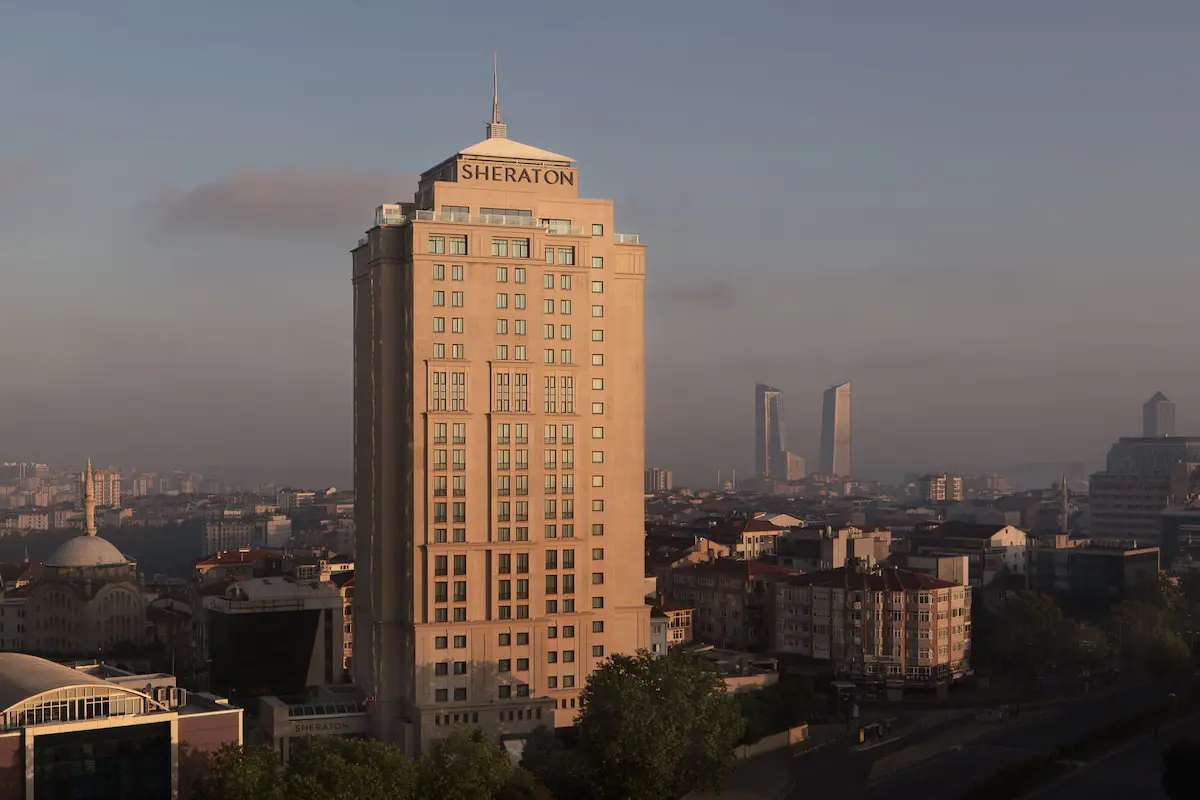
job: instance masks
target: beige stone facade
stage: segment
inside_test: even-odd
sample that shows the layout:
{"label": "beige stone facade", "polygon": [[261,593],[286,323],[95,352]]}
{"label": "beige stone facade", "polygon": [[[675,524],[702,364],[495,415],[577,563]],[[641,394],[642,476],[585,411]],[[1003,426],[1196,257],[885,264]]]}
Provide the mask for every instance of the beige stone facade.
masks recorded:
{"label": "beige stone facade", "polygon": [[649,646],[649,610],[643,600],[643,334],[644,248],[635,236],[614,233],[613,202],[579,197],[579,173],[569,158],[505,139],[503,126],[488,126],[493,136],[458,153],[422,175],[414,203],[380,206],[374,226],[353,253],[355,325],[355,458],[356,480],[355,677],[372,696],[372,734],[417,750],[455,724],[478,724],[501,736],[522,734],[541,724],[571,725],[586,676],[606,656]]}

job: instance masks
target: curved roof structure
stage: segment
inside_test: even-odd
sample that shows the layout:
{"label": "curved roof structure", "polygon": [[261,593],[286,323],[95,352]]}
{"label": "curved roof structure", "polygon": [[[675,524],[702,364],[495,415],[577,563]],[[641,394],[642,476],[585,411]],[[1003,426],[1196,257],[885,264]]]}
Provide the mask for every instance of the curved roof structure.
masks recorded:
{"label": "curved roof structure", "polygon": [[129,563],[117,548],[106,540],[97,536],[82,535],[67,540],[44,564],[50,567],[91,567],[124,565]]}
{"label": "curved roof structure", "polygon": [[0,711],[7,710],[47,691],[80,686],[104,686],[115,690],[120,688],[100,678],[58,663],[23,653],[0,652]]}

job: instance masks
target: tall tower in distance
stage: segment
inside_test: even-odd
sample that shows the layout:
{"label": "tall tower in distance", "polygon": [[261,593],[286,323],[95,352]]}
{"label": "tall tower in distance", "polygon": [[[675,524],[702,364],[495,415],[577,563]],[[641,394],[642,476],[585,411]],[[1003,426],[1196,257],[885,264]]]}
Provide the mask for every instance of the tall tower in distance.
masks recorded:
{"label": "tall tower in distance", "polygon": [[786,433],[783,409],[783,391],[758,382],[755,387],[755,427],[756,435],[755,470],[759,477],[783,480],[787,479],[788,464],[786,445]]}
{"label": "tall tower in distance", "polygon": [[823,474],[841,477],[851,476],[851,385],[849,381],[829,387],[823,394],[819,471]]}
{"label": "tall tower in distance", "polygon": [[1175,404],[1169,400],[1162,392],[1158,392],[1143,404],[1143,431],[1142,436],[1147,438],[1170,437],[1175,436]]}
{"label": "tall tower in distance", "polygon": [[614,233],[614,201],[580,197],[574,159],[508,139],[495,88],[486,139],[456,152],[421,175],[413,202],[380,205],[373,226],[352,252],[354,324],[354,460],[356,499],[355,679],[370,695],[370,734],[415,754],[462,723],[480,727],[494,737],[520,737],[543,725],[571,725],[579,710],[579,695],[590,672],[609,655],[649,648],[649,611],[644,602],[644,318],[645,249],[636,234]]}
{"label": "tall tower in distance", "polygon": [[84,536],[97,536],[95,521],[95,511],[96,503],[95,494],[94,477],[90,457],[87,463],[86,472],[81,476],[82,484],[82,506],[84,517]]}

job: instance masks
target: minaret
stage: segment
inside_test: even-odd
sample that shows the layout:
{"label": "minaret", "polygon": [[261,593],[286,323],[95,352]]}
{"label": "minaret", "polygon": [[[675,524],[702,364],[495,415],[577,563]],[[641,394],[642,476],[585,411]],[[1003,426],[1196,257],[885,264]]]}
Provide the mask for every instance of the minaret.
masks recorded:
{"label": "minaret", "polygon": [[86,471],[83,476],[83,497],[82,502],[84,514],[84,535],[91,536],[96,536],[95,513],[94,480],[90,458],[89,458]]}
{"label": "minaret", "polygon": [[507,138],[507,126],[502,122],[500,114],[500,108],[498,96],[498,62],[496,53],[494,53],[493,90],[493,106],[491,120],[486,126],[487,138]]}
{"label": "minaret", "polygon": [[1070,505],[1070,491],[1067,476],[1064,472],[1060,485],[1060,530],[1065,533],[1069,531]]}

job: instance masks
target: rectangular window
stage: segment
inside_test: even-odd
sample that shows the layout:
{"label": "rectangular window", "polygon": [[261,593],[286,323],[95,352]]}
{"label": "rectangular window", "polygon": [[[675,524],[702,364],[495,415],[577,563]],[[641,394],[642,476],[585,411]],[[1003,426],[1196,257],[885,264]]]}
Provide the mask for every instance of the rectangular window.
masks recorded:
{"label": "rectangular window", "polygon": [[440,623],[445,623],[449,621],[448,609],[441,607],[435,609],[435,622]]}
{"label": "rectangular window", "polygon": [[448,702],[448,690],[444,688],[440,688],[435,690],[435,702]]}
{"label": "rectangular window", "polygon": [[466,454],[466,450],[461,448],[457,448],[452,451],[453,457],[453,468],[456,470],[465,470]]}
{"label": "rectangular window", "polygon": [[511,254],[513,258],[529,258],[530,243],[529,239],[518,239],[511,241]]}
{"label": "rectangular window", "polygon": [[604,633],[604,622],[600,620],[592,621],[592,633]]}
{"label": "rectangular window", "polygon": [[447,496],[447,479],[445,475],[434,476],[434,486],[433,493],[435,497],[443,497]]}
{"label": "rectangular window", "polygon": [[573,663],[575,660],[575,654],[574,650],[564,650],[562,654],[563,658],[562,659],[564,663]]}
{"label": "rectangular window", "polygon": [[499,496],[509,496],[511,492],[511,479],[509,475],[500,475],[496,477],[496,494]]}
{"label": "rectangular window", "polygon": [[447,532],[446,528],[434,528],[434,543],[447,543]]}
{"label": "rectangular window", "polygon": [[[574,574],[563,574],[562,579],[563,593],[568,594],[573,594],[575,591]],[[567,566],[564,558],[564,568],[567,568]]]}
{"label": "rectangular window", "polygon": [[526,268],[522,267],[514,267],[514,282],[522,284],[526,283]]}
{"label": "rectangular window", "polygon": [[435,649],[447,649],[449,640],[447,636],[439,636],[435,638]]}
{"label": "rectangular window", "polygon": [[451,374],[451,410],[458,411],[466,411],[466,372],[455,372]]}
{"label": "rectangular window", "polygon": [[442,290],[435,290],[433,293],[433,305],[436,307],[441,307],[445,306],[445,292]]}
{"label": "rectangular window", "polygon": [[445,603],[448,599],[448,584],[444,581],[437,581],[435,584],[435,603]]}
{"label": "rectangular window", "polygon": [[508,267],[498,266],[496,269],[496,281],[500,283],[506,283],[508,280]]}
{"label": "rectangular window", "polygon": [[552,349],[544,349],[544,363],[549,364],[555,363],[554,358],[554,354],[556,352]]}
{"label": "rectangular window", "polygon": [[[529,636],[528,632],[518,632],[516,641],[517,645],[529,645]],[[518,671],[524,671],[528,669],[528,659],[518,659],[517,666]]]}
{"label": "rectangular window", "polygon": [[509,353],[509,349],[507,345],[496,345],[496,360],[508,360]]}
{"label": "rectangular window", "polygon": [[514,331],[516,335],[521,336],[526,335],[527,331],[526,319],[518,319],[514,321]]}
{"label": "rectangular window", "polygon": [[508,307],[508,294],[504,293],[496,293],[496,308],[500,308],[503,309]]}
{"label": "rectangular window", "polygon": [[528,423],[517,423],[515,430],[515,440],[517,444],[528,444],[529,440],[529,428]]}
{"label": "rectangular window", "polygon": [[557,469],[556,462],[557,450],[549,449],[544,451],[543,468],[549,470]]}
{"label": "rectangular window", "polygon": [[597,223],[593,223],[591,227],[593,236],[602,236],[604,232],[604,228],[603,224]]}
{"label": "rectangular window", "polygon": [[544,593],[550,595],[557,594],[558,580],[558,576],[554,574],[545,575],[545,588]]}
{"label": "rectangular window", "polygon": [[[564,688],[573,688],[575,685],[575,675],[566,675],[562,677],[562,684]],[[574,700],[571,701],[574,703]]]}
{"label": "rectangular window", "polygon": [[554,273],[547,272],[543,274],[543,286],[547,289],[554,289],[555,285],[555,278]]}
{"label": "rectangular window", "polygon": [[562,494],[572,494],[574,490],[574,474],[564,474],[562,477]]}
{"label": "rectangular window", "polygon": [[553,247],[545,247],[545,263],[550,264],[554,264],[554,258],[555,252]]}
{"label": "rectangular window", "polygon": [[445,333],[445,317],[433,317],[433,333]]}
{"label": "rectangular window", "polygon": [[510,469],[510,455],[511,451],[506,449],[497,450],[497,468],[504,470]]}
{"label": "rectangular window", "polygon": [[559,364],[571,364],[573,361],[573,354],[571,349],[563,349],[559,351]]}
{"label": "rectangular window", "polygon": [[592,573],[591,578],[592,585],[603,585],[604,581],[604,574],[601,572]]}
{"label": "rectangular window", "polygon": [[459,343],[454,343],[452,346],[451,358],[454,359],[460,360],[465,358],[465,348],[463,344]]}
{"label": "rectangular window", "polygon": [[566,340],[570,340],[572,337],[572,329],[571,325],[567,324],[560,326],[560,338]]}
{"label": "rectangular window", "polygon": [[604,536],[604,523],[593,523],[591,527],[591,531],[592,535],[597,536]]}
{"label": "rectangular window", "polygon": [[465,524],[466,520],[466,502],[458,501],[452,504],[453,523]]}
{"label": "rectangular window", "polygon": [[437,555],[435,558],[435,575],[440,576],[444,576],[448,574],[448,557],[444,555]]}
{"label": "rectangular window", "polygon": [[603,281],[595,280],[591,282],[591,293],[604,293],[604,285]]}
{"label": "rectangular window", "polygon": [[[604,413],[604,404],[601,402],[593,402],[591,405],[591,412],[595,415],[599,415]],[[600,436],[595,435],[597,429],[593,428],[593,438],[603,438],[603,433],[601,428],[600,430]]]}
{"label": "rectangular window", "polygon": [[496,321],[496,333],[502,335],[508,334],[509,324],[508,320],[503,318],[498,318]]}
{"label": "rectangular window", "polygon": [[433,343],[432,358],[437,359],[445,359],[445,347],[444,343]]}
{"label": "rectangular window", "polygon": [[592,378],[592,390],[604,390],[604,380],[601,376],[597,378]]}
{"label": "rectangular window", "polygon": [[461,291],[456,291],[451,293],[452,307],[464,307],[464,293]]}
{"label": "rectangular window", "polygon": [[458,334],[464,333],[465,329],[465,319],[460,317],[456,317],[452,319],[452,332]]}
{"label": "rectangular window", "polygon": [[561,452],[562,458],[562,469],[566,470],[570,470],[574,468],[574,449],[566,449]]}
{"label": "rectangular window", "polygon": [[[574,444],[574,425],[572,424],[562,425],[562,444]],[[564,455],[564,462],[569,461]]]}
{"label": "rectangular window", "polygon": [[604,608],[604,597],[592,597],[592,609],[600,609]]}
{"label": "rectangular window", "polygon": [[545,602],[545,613],[550,614],[554,614],[558,613],[558,600],[548,599]]}
{"label": "rectangular window", "polygon": [[596,268],[598,269],[604,267],[604,261],[602,256],[592,256],[592,268]]}
{"label": "rectangular window", "polygon": [[575,565],[575,551],[571,548],[567,548],[562,551],[562,565],[563,569],[574,569]]}
{"label": "rectangular window", "polygon": [[574,519],[574,499],[563,499],[562,504],[561,513],[562,519]]}
{"label": "rectangular window", "polygon": [[507,527],[499,527],[497,530],[497,541],[504,542],[510,541],[511,537],[511,528]]}
{"label": "rectangular window", "polygon": [[467,697],[467,689],[464,687],[456,687],[453,691],[453,695],[454,701],[459,702],[466,701]]}
{"label": "rectangular window", "polygon": [[558,684],[558,680],[557,676],[547,676],[547,688],[552,690],[557,688]]}
{"label": "rectangular window", "polygon": [[603,354],[592,354],[592,366],[604,366],[604,358]]}
{"label": "rectangular window", "polygon": [[593,499],[591,502],[592,511],[597,512],[603,512],[605,507],[603,499]]}
{"label": "rectangular window", "polygon": [[511,554],[507,553],[498,554],[497,565],[498,572],[501,574],[507,574],[511,572]]}
{"label": "rectangular window", "polygon": [[592,657],[604,657],[604,645],[592,645]]}
{"label": "rectangular window", "polygon": [[508,240],[500,239],[493,239],[492,241],[491,248],[493,257],[508,257],[509,251],[509,244]]}
{"label": "rectangular window", "polygon": [[517,619],[529,619],[529,604],[517,604]]}
{"label": "rectangular window", "polygon": [[604,548],[593,548],[591,555],[592,560],[599,561],[604,559]]}
{"label": "rectangular window", "polygon": [[498,686],[498,699],[507,699],[511,698],[511,686],[502,684]]}
{"label": "rectangular window", "polygon": [[466,581],[454,581],[454,602],[459,603],[466,602]]}
{"label": "rectangular window", "polygon": [[447,441],[447,423],[442,422],[438,423],[434,423],[433,430],[433,442],[436,444],[445,444]]}
{"label": "rectangular window", "polygon": [[601,329],[593,329],[591,333],[591,337],[592,341],[603,342],[604,340],[604,331]]}
{"label": "rectangular window", "polygon": [[462,281],[464,278],[464,265],[452,265],[452,280],[457,281]]}
{"label": "rectangular window", "polygon": [[557,403],[556,380],[555,376],[544,376],[544,413],[557,413]]}
{"label": "rectangular window", "polygon": [[442,254],[446,253],[446,240],[445,236],[438,236],[432,235],[428,237],[428,252],[432,254]]}
{"label": "rectangular window", "polygon": [[574,265],[575,261],[575,247],[566,247],[557,249],[558,261],[556,262],[560,265]]}
{"label": "rectangular window", "polygon": [[521,474],[516,476],[516,494],[519,496],[527,496],[529,493],[528,481],[529,479],[527,474]]}
{"label": "rectangular window", "polygon": [[543,313],[548,314],[555,314],[555,304],[553,299],[545,299],[543,302]]}
{"label": "rectangular window", "polygon": [[554,339],[555,335],[556,329],[554,324],[550,323],[543,326],[543,335],[544,339]]}
{"label": "rectangular window", "polygon": [[561,411],[565,414],[574,414],[574,380],[573,376],[563,375],[559,379],[561,396]]}
{"label": "rectangular window", "polygon": [[572,313],[572,300],[560,300],[560,312],[565,315],[568,315]]}
{"label": "rectangular window", "polygon": [[557,516],[557,501],[552,499],[546,499],[544,502],[544,510],[543,519],[555,519]]}
{"label": "rectangular window", "polygon": [[516,559],[516,572],[519,574],[525,574],[529,572],[529,557],[528,553],[518,553]]}
{"label": "rectangular window", "polygon": [[[517,309],[523,310],[527,308],[527,296],[522,293],[514,294],[514,307]],[[524,334],[524,329],[518,330],[518,334]]]}
{"label": "rectangular window", "polygon": [[560,288],[563,290],[570,290],[572,287],[572,276],[569,274],[562,274],[560,277]]}
{"label": "rectangular window", "polygon": [[591,486],[598,488],[603,488],[605,484],[603,475],[592,475]]}
{"label": "rectangular window", "polygon": [[457,649],[461,649],[466,648],[467,644],[467,640],[465,635],[456,635],[454,638],[454,647]]}
{"label": "rectangular window", "polygon": [[448,236],[448,254],[463,255],[467,255],[467,240],[466,236]]}
{"label": "rectangular window", "polygon": [[556,475],[552,474],[548,474],[544,476],[544,494],[556,494]]}
{"label": "rectangular window", "polygon": [[604,310],[603,305],[592,305],[591,310],[591,316],[594,318],[599,318],[604,316]]}

